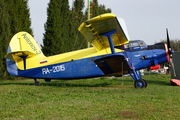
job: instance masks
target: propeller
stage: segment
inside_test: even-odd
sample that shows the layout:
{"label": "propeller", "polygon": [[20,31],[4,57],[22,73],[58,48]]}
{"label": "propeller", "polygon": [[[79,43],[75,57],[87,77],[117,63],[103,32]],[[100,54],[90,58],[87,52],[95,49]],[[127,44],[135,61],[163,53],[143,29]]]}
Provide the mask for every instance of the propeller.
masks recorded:
{"label": "propeller", "polygon": [[167,39],[168,50],[171,50],[170,41],[168,31],[168,29],[166,27]]}
{"label": "propeller", "polygon": [[167,37],[167,39],[168,51],[170,59],[170,62],[173,70],[174,76],[176,76],[175,69],[172,57],[173,52],[170,45],[170,41],[168,31],[168,29],[166,29]]}

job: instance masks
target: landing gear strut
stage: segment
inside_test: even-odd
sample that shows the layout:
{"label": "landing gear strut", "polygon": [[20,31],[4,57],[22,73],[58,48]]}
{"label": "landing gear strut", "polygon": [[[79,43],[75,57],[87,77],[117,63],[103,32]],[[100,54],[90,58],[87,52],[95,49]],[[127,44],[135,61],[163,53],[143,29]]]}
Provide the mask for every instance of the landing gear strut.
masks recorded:
{"label": "landing gear strut", "polygon": [[35,84],[36,86],[40,86],[40,82],[35,79],[37,78],[33,79],[35,80]]}
{"label": "landing gear strut", "polygon": [[139,70],[137,71],[136,72],[133,68],[132,70],[132,74],[131,72],[129,72],[132,78],[135,80],[134,85],[135,88],[146,88],[147,86],[147,82],[141,78],[141,74]]}

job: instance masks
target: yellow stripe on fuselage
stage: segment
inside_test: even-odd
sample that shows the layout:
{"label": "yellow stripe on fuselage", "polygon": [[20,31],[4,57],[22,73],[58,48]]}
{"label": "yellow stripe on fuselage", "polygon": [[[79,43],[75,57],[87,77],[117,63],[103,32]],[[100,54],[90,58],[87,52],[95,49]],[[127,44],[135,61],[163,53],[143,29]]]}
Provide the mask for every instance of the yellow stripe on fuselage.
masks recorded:
{"label": "yellow stripe on fuselage", "polygon": [[[37,57],[37,56],[30,58],[27,59],[26,69],[30,69],[34,68],[39,67],[50,65],[56,64],[59,63],[67,62],[72,60],[76,60],[92,57],[103,55],[111,54],[111,52],[110,48],[105,49],[97,52],[93,47],[91,48],[89,48],[75,51],[61,54],[48,57]],[[41,64],[40,65],[40,61],[44,61],[42,60],[47,60],[47,63]],[[119,49],[115,49],[116,52],[121,52],[123,51]],[[20,67],[23,68],[23,66]]]}

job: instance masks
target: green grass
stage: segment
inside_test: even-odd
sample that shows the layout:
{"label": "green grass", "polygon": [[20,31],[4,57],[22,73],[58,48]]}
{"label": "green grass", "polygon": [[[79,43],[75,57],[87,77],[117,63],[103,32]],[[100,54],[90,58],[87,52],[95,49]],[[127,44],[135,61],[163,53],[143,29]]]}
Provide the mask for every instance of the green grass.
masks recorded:
{"label": "green grass", "polygon": [[135,89],[133,86],[134,83],[132,77],[106,78],[91,79],[73,80],[52,80],[49,84],[40,79],[41,86],[35,86],[33,80],[22,80],[12,81],[8,80],[0,81],[0,119],[61,119],[65,120],[74,119],[88,119],[93,120],[110,119],[114,120],[121,119],[173,119],[179,119],[180,107],[180,88],[177,86],[171,86],[169,82],[171,77],[168,75],[148,75],[142,78],[146,80],[148,84],[147,88],[143,89]]}

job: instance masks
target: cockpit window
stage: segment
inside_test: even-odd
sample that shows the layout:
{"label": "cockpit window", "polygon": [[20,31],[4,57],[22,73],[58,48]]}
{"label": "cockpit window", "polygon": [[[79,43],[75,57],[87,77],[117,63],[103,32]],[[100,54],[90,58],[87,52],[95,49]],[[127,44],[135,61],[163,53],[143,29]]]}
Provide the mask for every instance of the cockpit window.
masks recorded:
{"label": "cockpit window", "polygon": [[139,44],[136,42],[133,42],[129,43],[129,48],[132,49],[138,49],[139,48]]}
{"label": "cockpit window", "polygon": [[146,47],[147,45],[143,42],[145,41],[138,40],[136,41],[130,41],[129,43],[124,45],[124,49],[127,50],[131,50],[129,51],[136,50],[140,50]]}
{"label": "cockpit window", "polygon": [[142,48],[146,47],[146,43],[145,45],[144,41],[138,41],[140,46],[142,47],[140,48]]}

